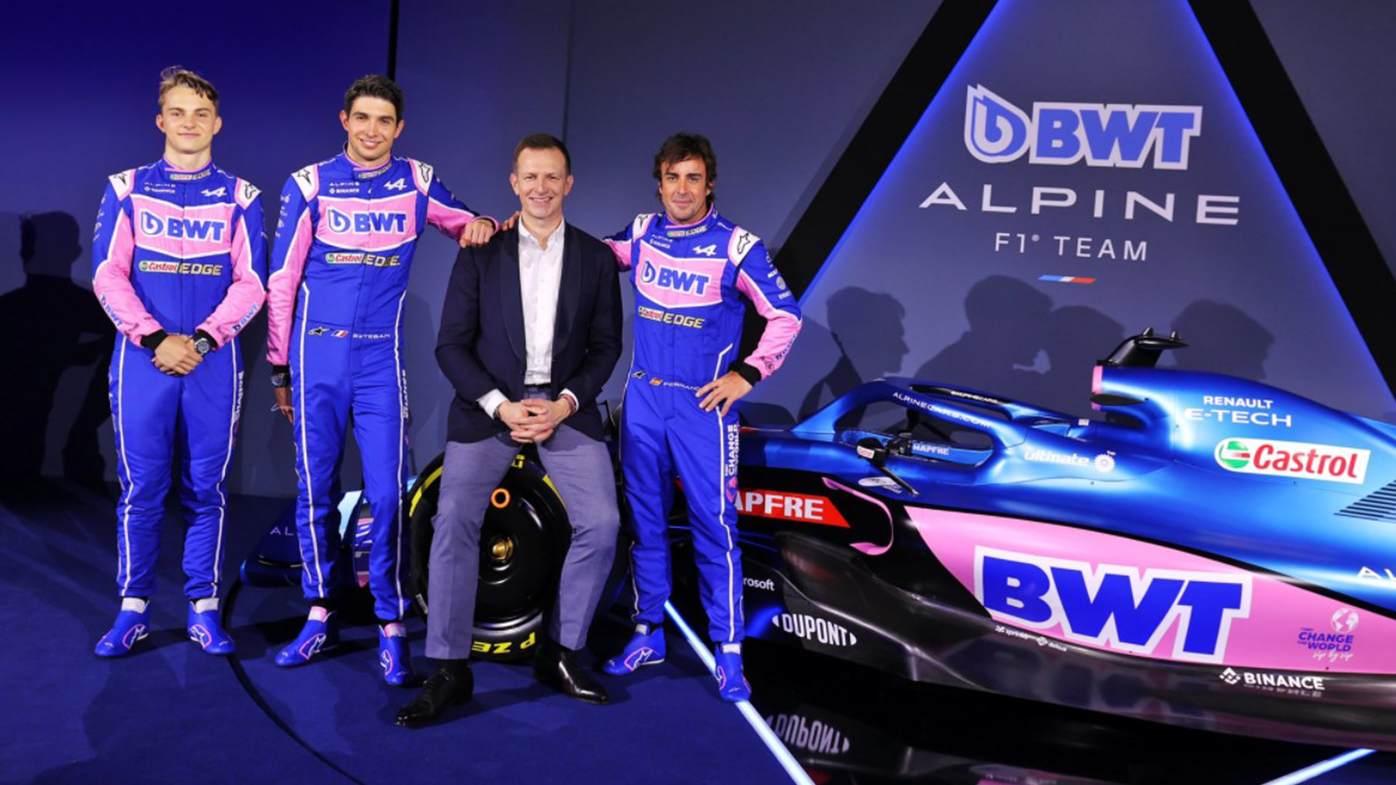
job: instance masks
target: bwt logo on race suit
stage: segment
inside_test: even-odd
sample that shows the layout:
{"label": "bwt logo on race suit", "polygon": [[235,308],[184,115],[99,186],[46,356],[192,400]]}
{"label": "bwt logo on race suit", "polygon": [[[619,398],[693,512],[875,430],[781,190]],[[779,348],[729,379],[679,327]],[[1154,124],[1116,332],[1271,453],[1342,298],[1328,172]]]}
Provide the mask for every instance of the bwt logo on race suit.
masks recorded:
{"label": "bwt logo on race suit", "polygon": [[163,217],[144,210],[141,214],[141,231],[145,236],[156,237],[183,238],[201,240],[222,241],[228,224],[223,220],[179,218],[175,217]]}
{"label": "bwt logo on race suit", "polygon": [[339,234],[404,233],[406,224],[406,213],[381,211],[356,211],[349,214],[335,208],[329,208],[327,212],[331,231]]}
{"label": "bwt logo on race suit", "polygon": [[706,291],[711,279],[707,275],[656,265],[652,260],[646,260],[641,271],[641,281],[646,284],[683,293],[703,295]]}
{"label": "bwt logo on race suit", "polygon": [[968,87],[965,123],[965,144],[972,156],[986,163],[1005,163],[1017,160],[1026,152],[1033,164],[1072,165],[1084,159],[1088,166],[1103,167],[1143,168],[1151,157],[1153,169],[1187,170],[1190,140],[1200,134],[1202,115],[1201,106],[1185,106],[1036,102],[1032,105],[1032,116],[980,85]]}
{"label": "bwt logo on race suit", "polygon": [[1176,628],[1172,658],[1201,662],[1221,662],[1225,654],[1232,620],[1250,616],[1251,580],[1249,575],[1162,569],[1140,569],[1136,566],[1101,564],[1016,553],[980,546],[975,553],[975,595],[995,619],[1043,631],[1061,630],[1062,638],[1115,650],[1150,656],[1168,631]]}

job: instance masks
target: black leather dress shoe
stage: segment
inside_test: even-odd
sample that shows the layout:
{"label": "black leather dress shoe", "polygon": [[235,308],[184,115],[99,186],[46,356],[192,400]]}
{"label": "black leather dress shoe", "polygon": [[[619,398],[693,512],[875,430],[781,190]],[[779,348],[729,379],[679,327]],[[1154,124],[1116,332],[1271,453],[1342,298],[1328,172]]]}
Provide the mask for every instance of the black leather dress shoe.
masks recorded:
{"label": "black leather dress shoe", "polygon": [[471,699],[473,691],[473,677],[468,666],[454,673],[440,669],[426,680],[420,693],[400,709],[395,717],[396,724],[404,726],[417,726],[435,721],[447,706],[463,704]]}
{"label": "black leather dress shoe", "polygon": [[537,680],[575,699],[594,704],[607,704],[609,699],[605,689],[581,667],[576,663],[575,653],[550,640],[545,640],[540,647],[535,659],[534,672]]}

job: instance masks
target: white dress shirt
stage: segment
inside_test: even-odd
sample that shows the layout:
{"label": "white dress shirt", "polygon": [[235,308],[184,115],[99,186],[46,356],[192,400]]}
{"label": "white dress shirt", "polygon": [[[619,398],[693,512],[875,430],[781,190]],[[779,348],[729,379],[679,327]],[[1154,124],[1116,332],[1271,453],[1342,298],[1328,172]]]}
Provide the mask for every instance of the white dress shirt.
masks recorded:
{"label": "white dress shirt", "polygon": [[[547,386],[551,381],[552,351],[563,260],[565,221],[561,221],[547,239],[545,248],[520,220],[518,228],[519,244],[519,270],[526,349],[525,386]],[[492,419],[499,405],[509,400],[496,387],[476,401]],[[570,399],[574,409],[579,403],[569,389],[561,392]]]}

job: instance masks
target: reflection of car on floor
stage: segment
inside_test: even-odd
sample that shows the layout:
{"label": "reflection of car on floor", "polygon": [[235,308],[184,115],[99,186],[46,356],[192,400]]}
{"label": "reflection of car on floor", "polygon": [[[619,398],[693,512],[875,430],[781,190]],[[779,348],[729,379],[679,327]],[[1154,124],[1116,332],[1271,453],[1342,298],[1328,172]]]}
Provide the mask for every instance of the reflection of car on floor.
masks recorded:
{"label": "reflection of car on floor", "polygon": [[[825,653],[904,677],[1222,731],[1396,749],[1390,718],[1396,699],[1396,427],[1347,414],[1267,385],[1220,375],[1155,368],[1159,354],[1182,343],[1147,333],[1128,340],[1094,370],[1091,401],[1101,419],[1085,420],[952,385],[893,378],[865,383],[789,430],[744,429],[739,487],[730,492],[741,513],[747,635]],[[552,516],[566,514],[537,467],[524,460],[497,490],[483,539],[481,601],[492,588],[500,603],[482,616],[497,634],[481,638],[490,655],[508,656],[532,644],[550,572],[566,540]],[[436,478],[432,465],[412,493],[416,586],[425,591],[423,564]]]}

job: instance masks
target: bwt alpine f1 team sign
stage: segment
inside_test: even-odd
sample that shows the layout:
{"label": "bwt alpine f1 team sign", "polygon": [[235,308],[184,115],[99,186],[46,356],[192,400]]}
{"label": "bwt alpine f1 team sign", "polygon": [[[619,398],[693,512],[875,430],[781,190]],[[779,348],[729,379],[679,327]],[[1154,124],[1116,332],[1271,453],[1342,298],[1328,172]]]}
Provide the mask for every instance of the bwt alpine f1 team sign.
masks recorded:
{"label": "bwt alpine f1 team sign", "polygon": [[[1283,387],[1334,406],[1377,418],[1396,416],[1393,400],[1186,1],[1123,3],[1112,0],[1001,0],[895,155],[803,298],[807,326],[783,370],[757,389],[756,398],[803,416],[859,381],[894,374],[965,385],[1079,414],[1086,413],[1091,367],[1127,335],[1148,327],[1178,331],[1190,347],[1173,353],[1163,364],[1231,374]],[[1276,421],[1277,440],[1289,426]]]}
{"label": "bwt alpine f1 team sign", "polygon": [[[1190,142],[1202,131],[1202,106],[1177,106],[1035,102],[1029,114],[980,85],[968,88],[965,116],[965,144],[969,153],[984,164],[1010,163],[1027,156],[1031,164],[1187,170]],[[1239,222],[1239,196],[1186,193],[1180,219],[1178,193],[1146,194],[1132,189],[1113,194],[1100,187],[1081,195],[1073,188],[1033,185],[1025,204],[995,200],[993,182],[984,182],[976,195],[978,210],[1011,215],[1025,208],[1032,216],[1073,209],[1088,210],[1094,219],[1104,219],[1108,210],[1126,222],[1151,217],[1168,222],[1192,220],[1199,224],[1234,226]],[[1145,261],[1149,241],[1122,238],[995,232],[994,251],[1010,249],[1025,255],[1028,245],[1047,241],[1048,251],[1059,257]],[[942,182],[919,207],[949,206],[962,211],[970,209],[949,182]],[[1094,283],[1089,277],[1049,278],[1043,280]]]}

